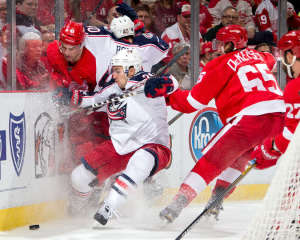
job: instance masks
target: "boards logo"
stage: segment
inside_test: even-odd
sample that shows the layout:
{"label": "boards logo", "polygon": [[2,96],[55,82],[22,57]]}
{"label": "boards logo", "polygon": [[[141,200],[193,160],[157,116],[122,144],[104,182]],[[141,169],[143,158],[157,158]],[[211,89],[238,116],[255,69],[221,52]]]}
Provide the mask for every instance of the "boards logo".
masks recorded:
{"label": "boards logo", "polygon": [[[2,161],[6,160],[6,131],[4,130],[0,130],[0,161]],[[0,166],[0,180],[1,178],[1,164]]]}
{"label": "boards logo", "polygon": [[25,116],[24,111],[21,115],[17,116],[10,113],[9,120],[9,127],[10,143],[11,155],[15,170],[19,177],[23,166],[24,160],[25,151],[26,133]]}
{"label": "boards logo", "polygon": [[197,162],[199,158],[201,158],[203,154],[202,153],[203,148],[204,148],[214,135],[221,129],[223,125],[219,117],[216,109],[214,108],[206,108],[196,114],[192,122],[189,133],[189,143],[190,151],[192,155],[194,161]]}
{"label": "boards logo", "polygon": [[0,130],[0,161],[2,160],[6,160],[6,131],[4,130]]}
{"label": "boards logo", "polygon": [[55,138],[54,123],[52,117],[46,112],[42,112],[38,117],[34,125],[34,131],[35,153],[35,174],[36,178],[42,178],[40,177],[50,176],[54,175],[55,171],[55,155],[54,157],[55,149]]}

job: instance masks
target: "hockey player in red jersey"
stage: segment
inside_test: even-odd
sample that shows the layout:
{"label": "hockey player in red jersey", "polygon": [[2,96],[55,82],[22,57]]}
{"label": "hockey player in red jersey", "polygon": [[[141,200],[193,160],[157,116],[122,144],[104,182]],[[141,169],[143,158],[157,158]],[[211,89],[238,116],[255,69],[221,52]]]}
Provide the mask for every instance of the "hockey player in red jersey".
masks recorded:
{"label": "hockey player in red jersey", "polygon": [[[92,52],[87,49],[84,45],[85,33],[82,23],[77,23],[72,21],[68,21],[61,30],[59,39],[49,44],[47,51],[47,56],[49,63],[52,68],[51,76],[56,82],[57,87],[66,88],[70,90],[80,90],[92,92],[96,86],[96,59]],[[98,142],[103,140],[103,135],[108,136],[108,121],[105,113],[101,112],[97,112],[89,115],[82,113],[78,113],[73,115],[69,118],[68,133],[72,149],[73,160],[77,165],[76,160],[78,155],[86,151],[87,148],[91,146],[93,142]],[[71,164],[70,168],[75,167]]]}
{"label": "hockey player in red jersey", "polygon": [[[112,138],[99,144],[81,159],[82,164],[75,168],[71,175],[72,188],[81,194],[81,198],[77,198],[77,202],[71,202],[77,210],[85,210],[85,206],[93,189],[89,184],[97,177],[100,184],[105,180],[114,174],[121,172],[114,182],[108,195],[104,202],[96,214],[95,219],[104,226],[108,220],[118,209],[126,199],[127,195],[146,180],[150,176],[167,167],[170,162],[171,153],[169,147],[169,141],[166,103],[163,97],[152,99],[146,98],[144,94],[138,94],[122,101],[110,103],[105,107],[110,121],[109,133]],[[80,98],[72,98],[72,104],[80,104],[80,107],[90,107],[95,103],[103,102],[113,96],[120,95],[153,75],[147,72],[142,71],[142,62],[140,57],[135,49],[123,49],[116,54],[111,60],[111,70],[114,81],[109,84],[101,91],[93,96],[88,96]],[[172,75],[166,74],[159,78],[172,79]]]}
{"label": "hockey player in red jersey", "polygon": [[285,108],[281,90],[270,70],[276,62],[271,54],[258,52],[246,47],[247,39],[246,29],[238,25],[232,25],[221,28],[217,35],[219,49],[225,54],[209,62],[203,69],[199,76],[197,84],[190,90],[178,90],[168,95],[169,90],[174,90],[173,82],[151,79],[145,84],[145,94],[149,97],[166,96],[168,104],[178,111],[189,113],[203,108],[213,99],[215,99],[217,109],[224,126],[210,141],[202,151],[203,155],[182,183],[178,192],[171,203],[160,212],[160,217],[168,222],[172,222],[180,213],[199,193],[203,191],[210,182],[222,173],[222,184],[225,188],[243,171],[250,157],[253,148],[269,137],[275,136],[282,130]]}
{"label": "hockey player in red jersey", "polygon": [[291,79],[286,86],[284,92],[284,99],[286,107],[285,124],[282,132],[278,135],[274,137],[266,139],[261,145],[257,146],[252,154],[252,158],[256,158],[256,168],[260,169],[264,169],[275,165],[279,157],[285,152],[288,145],[292,137],[299,122],[300,118],[300,30],[288,32],[280,39],[278,43],[278,47],[281,52],[281,58],[284,68]]}
{"label": "hockey player in red jersey", "polygon": [[[85,90],[91,92],[98,91],[106,84],[110,81],[108,70],[110,60],[115,53],[124,48],[136,48],[143,57],[142,65],[145,70],[150,71],[152,66],[160,61],[166,56],[168,49],[168,45],[154,34],[148,33],[142,34],[135,36],[135,30],[134,22],[125,15],[113,19],[110,25],[111,32],[103,27],[99,28],[90,26],[86,27],[85,32],[82,24],[70,21],[64,26],[60,33],[60,40],[49,44],[47,52],[47,56],[50,64],[53,68],[52,77],[57,80],[57,85],[72,90]],[[73,152],[76,157],[92,146],[93,142],[102,141],[103,137],[107,137],[107,118],[105,113],[101,112],[97,112],[85,117],[84,113],[74,114],[70,119],[69,130],[69,134],[71,141],[76,148]],[[124,10],[122,12],[130,11],[130,9],[125,3],[118,7]]]}

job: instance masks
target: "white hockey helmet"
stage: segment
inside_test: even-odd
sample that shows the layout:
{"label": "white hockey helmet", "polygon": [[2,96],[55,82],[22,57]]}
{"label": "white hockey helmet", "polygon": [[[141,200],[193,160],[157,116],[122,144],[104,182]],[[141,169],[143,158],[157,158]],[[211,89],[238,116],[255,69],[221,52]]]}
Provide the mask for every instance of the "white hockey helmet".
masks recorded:
{"label": "white hockey helmet", "polygon": [[128,36],[134,36],[134,24],[133,22],[128,16],[124,15],[113,19],[110,25],[110,29],[115,36],[115,37],[119,39]]}
{"label": "white hockey helmet", "polygon": [[112,68],[114,66],[122,66],[124,70],[125,73],[127,74],[130,67],[134,67],[136,73],[142,70],[142,60],[137,50],[133,48],[129,48],[131,49],[124,49],[120,50],[117,54],[112,57],[110,64],[110,68]]}

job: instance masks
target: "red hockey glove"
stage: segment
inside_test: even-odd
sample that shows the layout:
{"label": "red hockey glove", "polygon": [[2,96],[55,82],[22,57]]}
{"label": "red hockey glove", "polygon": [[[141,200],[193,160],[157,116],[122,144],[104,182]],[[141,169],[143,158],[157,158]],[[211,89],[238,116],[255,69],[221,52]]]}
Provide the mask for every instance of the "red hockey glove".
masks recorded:
{"label": "red hockey glove", "polygon": [[135,35],[138,35],[145,32],[144,28],[144,24],[141,20],[137,19],[135,20],[134,21],[134,27]]}
{"label": "red hockey glove", "polygon": [[52,98],[54,102],[60,105],[69,105],[73,107],[76,106],[80,105],[80,104],[82,100],[82,94],[80,90],[75,90],[71,91],[67,88],[59,87],[54,91]]}
{"label": "red hockey glove", "polygon": [[80,90],[72,90],[72,95],[71,99],[70,104],[72,107],[75,107],[80,105],[82,101],[82,91]]}
{"label": "red hockey glove", "polygon": [[273,140],[274,139],[270,138],[266,140],[265,139],[264,143],[255,147],[253,153],[252,151],[251,157],[256,159],[256,168],[259,169],[263,169],[268,168],[276,164],[276,163],[278,159],[281,155],[281,153],[273,148]]}
{"label": "red hockey glove", "polygon": [[169,74],[169,76],[166,75],[166,76],[154,78],[151,78],[146,81],[144,89],[145,95],[149,98],[153,98],[157,97],[166,96],[170,93],[177,89],[178,85],[177,81],[174,78],[172,79]]}

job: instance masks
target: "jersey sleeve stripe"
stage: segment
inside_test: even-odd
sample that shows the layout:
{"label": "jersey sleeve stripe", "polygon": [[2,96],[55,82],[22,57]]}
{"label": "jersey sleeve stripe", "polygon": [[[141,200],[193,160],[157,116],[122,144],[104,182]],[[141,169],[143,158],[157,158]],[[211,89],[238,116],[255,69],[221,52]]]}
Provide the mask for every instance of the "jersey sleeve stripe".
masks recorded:
{"label": "jersey sleeve stripe", "polygon": [[199,102],[194,98],[192,96],[190,92],[187,98],[187,100],[192,107],[198,110],[202,109],[207,105],[204,105]]}
{"label": "jersey sleeve stripe", "polygon": [[293,133],[286,127],[284,127],[282,135],[283,135],[283,137],[290,141],[292,139],[293,135]]}
{"label": "jersey sleeve stripe", "polygon": [[239,170],[229,167],[227,169],[222,172],[222,174],[217,178],[220,180],[222,180],[228,182],[232,182],[242,173]]}

